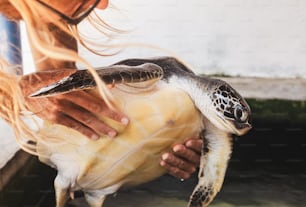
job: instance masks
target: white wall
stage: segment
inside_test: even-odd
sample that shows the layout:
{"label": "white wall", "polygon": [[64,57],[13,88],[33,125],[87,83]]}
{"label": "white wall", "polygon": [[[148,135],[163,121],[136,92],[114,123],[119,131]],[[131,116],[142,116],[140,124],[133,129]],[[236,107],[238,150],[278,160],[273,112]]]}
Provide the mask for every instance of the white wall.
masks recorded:
{"label": "white wall", "polygon": [[[119,42],[138,42],[154,44],[175,52],[184,60],[194,67],[198,72],[211,73],[223,73],[231,75],[275,77],[306,77],[306,1],[302,0],[190,0],[186,1],[180,0],[148,0],[144,1],[134,0],[112,0],[113,4],[121,11],[109,9],[109,11],[100,12],[109,23],[123,29],[135,29],[129,33],[121,36]],[[160,56],[161,52],[144,49],[138,49],[134,47],[119,55],[111,58],[105,58],[89,56],[94,64],[99,66],[116,61],[123,58],[155,55]],[[93,32],[87,28],[84,30]]]}
{"label": "white wall", "polygon": [[[130,31],[117,37],[115,43],[144,43],[158,46],[173,52],[193,67],[196,72],[212,74],[219,73],[231,75],[268,77],[306,77],[306,1],[301,0],[175,0],[110,0],[117,9],[108,9],[99,13],[112,25]],[[101,66],[115,62],[121,59],[133,57],[145,57],[167,55],[166,53],[156,50],[131,47],[118,55],[108,58],[94,56],[81,49],[81,53],[87,57],[96,66]],[[24,60],[26,71],[33,71],[33,67],[29,53],[28,45],[24,45]],[[86,22],[81,25],[83,33],[95,36],[98,42],[98,34],[93,34],[93,30],[88,28]]]}
{"label": "white wall", "polygon": [[6,164],[9,159],[14,156],[14,155],[19,149],[19,147],[15,141],[13,132],[10,126],[2,119],[0,119],[1,142],[0,143],[1,150],[0,151],[0,169]]}

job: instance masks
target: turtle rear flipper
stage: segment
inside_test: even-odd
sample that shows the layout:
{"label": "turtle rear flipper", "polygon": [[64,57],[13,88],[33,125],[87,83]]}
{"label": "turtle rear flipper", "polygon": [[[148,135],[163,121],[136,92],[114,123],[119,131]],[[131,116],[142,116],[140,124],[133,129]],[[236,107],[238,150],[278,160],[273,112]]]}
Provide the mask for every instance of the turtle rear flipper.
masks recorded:
{"label": "turtle rear flipper", "polygon": [[[163,77],[163,69],[159,66],[155,64],[150,63],[147,63],[137,66],[116,65],[100,68],[96,71],[101,80],[107,85],[112,84],[127,84],[140,83],[150,81],[150,85],[152,85]],[[87,70],[79,70],[74,73],[56,82],[42,88],[31,94],[30,97],[34,97],[49,96],[57,94],[61,94],[79,90],[92,89],[96,87],[96,83],[92,74]]]}

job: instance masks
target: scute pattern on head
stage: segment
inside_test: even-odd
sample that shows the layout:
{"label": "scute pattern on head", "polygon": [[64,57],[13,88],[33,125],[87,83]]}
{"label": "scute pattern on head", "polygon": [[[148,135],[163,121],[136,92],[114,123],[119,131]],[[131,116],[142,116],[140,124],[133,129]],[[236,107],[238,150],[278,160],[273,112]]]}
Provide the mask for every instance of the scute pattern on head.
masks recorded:
{"label": "scute pattern on head", "polygon": [[223,114],[223,115],[229,119],[234,120],[240,122],[245,122],[248,115],[249,108],[243,103],[245,102],[243,98],[231,87],[226,83],[222,81],[219,81],[220,85],[220,86],[216,87],[215,91],[212,94],[212,100],[214,100],[213,104],[217,111],[218,111]]}

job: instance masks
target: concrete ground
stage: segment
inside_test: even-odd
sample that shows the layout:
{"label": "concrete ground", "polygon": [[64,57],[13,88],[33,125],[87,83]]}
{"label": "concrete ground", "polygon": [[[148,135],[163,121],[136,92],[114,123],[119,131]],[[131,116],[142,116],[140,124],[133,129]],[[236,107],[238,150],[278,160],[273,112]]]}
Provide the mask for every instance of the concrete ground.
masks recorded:
{"label": "concrete ground", "polygon": [[224,80],[232,85],[243,97],[248,98],[264,99],[265,100],[271,99],[294,100],[306,100],[306,79],[298,78],[289,79],[281,78],[259,78],[243,77],[244,78],[237,77],[220,77]]}
{"label": "concrete ground", "polygon": [[[267,171],[256,172],[251,175],[249,173],[242,175],[240,172],[230,169],[226,178],[222,189],[210,206],[213,207],[306,207],[306,179],[305,175],[297,174],[289,176],[289,175],[272,174]],[[126,207],[133,207],[137,206],[146,207],[185,207],[188,203],[188,197],[192,191],[194,185],[197,180],[194,176],[192,180],[182,182],[169,176],[165,176],[157,180],[137,188],[119,192],[115,195],[111,195],[106,199],[104,207],[111,207],[115,206]],[[86,206],[83,199],[79,199],[73,206]]]}

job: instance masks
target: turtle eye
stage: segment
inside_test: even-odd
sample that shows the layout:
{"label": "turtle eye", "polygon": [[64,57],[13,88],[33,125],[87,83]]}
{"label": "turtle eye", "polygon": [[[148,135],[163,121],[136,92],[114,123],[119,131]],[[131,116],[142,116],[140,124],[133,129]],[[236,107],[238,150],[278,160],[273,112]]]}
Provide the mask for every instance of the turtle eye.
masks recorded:
{"label": "turtle eye", "polygon": [[244,110],[243,109],[241,106],[236,106],[234,110],[234,115],[236,120],[240,122],[244,122],[247,121],[248,115],[248,113]]}

